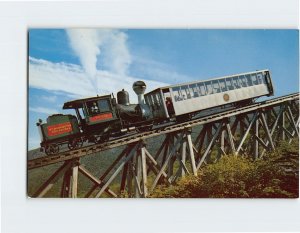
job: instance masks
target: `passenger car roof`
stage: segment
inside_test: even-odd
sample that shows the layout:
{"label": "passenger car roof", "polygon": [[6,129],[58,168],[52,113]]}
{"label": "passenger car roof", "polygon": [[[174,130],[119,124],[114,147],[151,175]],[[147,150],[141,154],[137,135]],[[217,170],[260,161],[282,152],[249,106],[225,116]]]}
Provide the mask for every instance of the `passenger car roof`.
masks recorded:
{"label": "passenger car roof", "polygon": [[196,84],[202,82],[212,81],[227,78],[231,78],[233,77],[245,75],[257,73],[269,71],[268,69],[261,69],[263,70],[258,70],[250,72],[244,73],[235,74],[219,77],[212,78],[203,80],[197,80],[184,83],[176,84],[171,85],[157,88],[145,94],[146,95],[150,93],[152,93],[160,90],[172,88],[177,87],[188,85]]}

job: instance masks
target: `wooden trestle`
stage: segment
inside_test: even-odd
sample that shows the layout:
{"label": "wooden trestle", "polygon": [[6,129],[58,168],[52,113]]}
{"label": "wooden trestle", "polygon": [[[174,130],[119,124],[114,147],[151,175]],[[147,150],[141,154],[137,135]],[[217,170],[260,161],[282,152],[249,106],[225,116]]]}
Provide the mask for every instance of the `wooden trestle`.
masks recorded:
{"label": "wooden trestle", "polygon": [[[267,151],[275,149],[279,141],[287,139],[289,143],[294,138],[299,136],[299,94],[295,94],[250,106],[236,110],[205,117],[201,120],[193,120],[187,123],[173,126],[166,129],[153,131],[153,134],[141,135],[134,139],[116,146],[126,146],[100,177],[96,177],[81,164],[80,156],[74,156],[70,159],[63,160],[65,161],[34,194],[33,197],[43,197],[62,176],[63,178],[60,197],[77,197],[78,174],[80,173],[91,181],[90,190],[85,190],[85,197],[146,197],[155,189],[158,184],[172,184],[179,178],[189,174],[197,176],[197,171],[205,164],[215,162],[224,155],[232,154],[238,156],[252,155],[254,160],[263,157]],[[146,141],[152,137],[161,137],[156,142],[160,144],[155,152],[149,153],[154,146]],[[103,151],[103,147],[99,147],[99,151]],[[114,183],[113,188],[110,186]]]}

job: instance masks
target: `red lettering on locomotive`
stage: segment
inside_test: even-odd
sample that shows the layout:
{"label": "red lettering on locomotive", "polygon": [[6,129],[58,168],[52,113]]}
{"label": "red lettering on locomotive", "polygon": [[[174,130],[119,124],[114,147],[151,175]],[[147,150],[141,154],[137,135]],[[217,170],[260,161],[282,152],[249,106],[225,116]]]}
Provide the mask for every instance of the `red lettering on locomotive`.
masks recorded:
{"label": "red lettering on locomotive", "polygon": [[90,120],[91,122],[95,122],[97,121],[109,119],[113,118],[113,117],[112,113],[104,113],[106,114],[101,114],[91,117],[90,116]]}
{"label": "red lettering on locomotive", "polygon": [[62,123],[54,125],[48,126],[47,128],[49,137],[50,136],[55,136],[60,135],[66,133],[72,132],[72,126],[70,122],[65,122],[67,123]]}

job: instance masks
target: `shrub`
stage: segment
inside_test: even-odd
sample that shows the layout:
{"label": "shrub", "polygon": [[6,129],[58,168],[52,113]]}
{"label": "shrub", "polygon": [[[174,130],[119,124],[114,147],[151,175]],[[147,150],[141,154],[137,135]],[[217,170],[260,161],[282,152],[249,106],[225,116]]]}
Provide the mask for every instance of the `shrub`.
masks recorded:
{"label": "shrub", "polygon": [[188,176],[180,180],[175,184],[169,187],[160,186],[150,197],[182,197],[186,198],[203,197],[212,197],[241,198],[252,197],[275,198],[293,198],[298,197],[298,181],[299,177],[298,172],[298,140],[291,143],[281,142],[276,151],[271,153],[266,154],[264,158],[254,162],[249,159],[239,156],[235,156],[231,155],[222,157],[217,163],[207,165],[198,173],[198,177]]}

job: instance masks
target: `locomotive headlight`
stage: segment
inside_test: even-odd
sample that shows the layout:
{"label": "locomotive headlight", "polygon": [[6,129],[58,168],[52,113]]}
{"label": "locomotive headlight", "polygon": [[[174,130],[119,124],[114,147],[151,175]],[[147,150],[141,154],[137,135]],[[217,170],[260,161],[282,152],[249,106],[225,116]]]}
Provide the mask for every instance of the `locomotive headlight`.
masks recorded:
{"label": "locomotive headlight", "polygon": [[139,95],[144,94],[144,93],[146,89],[146,84],[142,81],[137,81],[133,83],[133,89],[137,95]]}

